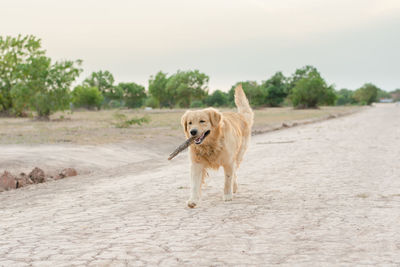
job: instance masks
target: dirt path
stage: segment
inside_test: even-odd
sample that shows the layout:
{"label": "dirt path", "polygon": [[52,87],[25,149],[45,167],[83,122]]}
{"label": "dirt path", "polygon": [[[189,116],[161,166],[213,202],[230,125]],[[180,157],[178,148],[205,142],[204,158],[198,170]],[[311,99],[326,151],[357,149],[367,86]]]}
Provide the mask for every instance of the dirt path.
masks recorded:
{"label": "dirt path", "polygon": [[400,265],[400,107],[385,105],[369,109],[351,116],[293,128],[254,137],[244,163],[238,173],[239,192],[231,203],[222,202],[222,172],[212,173],[203,194],[203,201],[198,209],[185,208],[189,185],[188,158],[181,154],[172,163],[160,156],[154,159],[127,165],[123,171],[117,168],[98,173],[28,187],[0,194],[0,266],[35,265],[39,266],[80,265],[127,265],[131,266],[154,265],[218,266],[223,265],[256,265],[261,266],[277,264],[310,266],[333,265]]}

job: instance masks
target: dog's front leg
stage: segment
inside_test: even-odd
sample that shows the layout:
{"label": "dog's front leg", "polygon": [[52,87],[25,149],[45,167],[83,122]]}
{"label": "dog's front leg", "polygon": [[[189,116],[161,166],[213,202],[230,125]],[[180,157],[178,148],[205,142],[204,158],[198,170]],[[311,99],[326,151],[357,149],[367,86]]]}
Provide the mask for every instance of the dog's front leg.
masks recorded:
{"label": "dog's front leg", "polygon": [[201,195],[201,187],[203,176],[203,169],[204,169],[203,165],[196,163],[193,162],[191,166],[191,194],[190,198],[187,202],[188,207],[193,208],[199,203]]}
{"label": "dog's front leg", "polygon": [[224,165],[225,178],[224,189],[224,195],[223,200],[226,201],[230,201],[233,199],[232,190],[232,182],[234,174],[234,164]]}

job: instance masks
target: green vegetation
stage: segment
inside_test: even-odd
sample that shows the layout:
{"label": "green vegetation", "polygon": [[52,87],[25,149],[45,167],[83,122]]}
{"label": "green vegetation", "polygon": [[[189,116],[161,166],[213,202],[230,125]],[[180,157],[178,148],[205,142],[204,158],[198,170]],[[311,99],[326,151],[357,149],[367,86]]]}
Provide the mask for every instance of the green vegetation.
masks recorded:
{"label": "green vegetation", "polygon": [[263,82],[261,86],[266,95],[266,105],[272,107],[276,107],[281,106],[285,99],[288,95],[288,84],[287,80],[289,80],[281,73],[283,72],[277,72],[269,79]]}
{"label": "green vegetation", "polygon": [[97,87],[91,87],[87,85],[81,85],[76,87],[75,87],[73,91],[72,92],[72,97],[73,95],[72,101],[74,105],[74,107],[83,107],[89,109],[93,109],[95,108],[100,109],[101,105],[103,102],[104,98],[103,96]]}
{"label": "green vegetation", "polygon": [[350,105],[355,104],[357,103],[353,96],[354,92],[350,90],[344,88],[336,92],[337,96],[336,105],[340,105],[338,106],[345,105]]}
{"label": "green vegetation", "polygon": [[45,50],[42,50],[40,40],[33,36],[29,36],[23,37],[19,35],[18,37],[12,37],[8,36],[4,38],[0,36],[0,112],[7,114],[23,115],[28,110],[34,110],[40,118],[48,118],[49,115],[59,110],[64,110],[69,108],[70,98],[70,87],[82,71],[79,67],[82,61],[65,61],[52,63],[51,59],[45,55]]}
{"label": "green vegetation", "polygon": [[115,112],[113,116],[116,122],[113,124],[118,128],[127,128],[131,126],[132,125],[139,125],[139,126],[145,123],[149,123],[150,121],[150,117],[146,116],[141,117],[139,118],[135,117],[128,119],[126,115],[118,112]]}
{"label": "green vegetation", "polygon": [[355,91],[344,89],[335,92],[334,86],[328,84],[315,67],[308,65],[298,69],[290,76],[286,77],[282,72],[277,72],[259,84],[257,81],[244,81],[235,83],[228,92],[217,90],[209,94],[208,84],[209,76],[197,70],[179,70],[175,73],[170,75],[161,71],[150,77],[147,93],[144,86],[131,82],[123,82],[116,84],[113,74],[107,70],[100,70],[92,73],[71,91],[71,87],[82,71],[80,60],[73,61],[69,60],[54,62],[46,56],[46,52],[41,46],[41,40],[31,35],[23,36],[13,37],[0,37],[0,114],[4,115],[25,116],[32,112],[41,118],[47,118],[56,111],[69,109],[72,103],[74,107],[91,109],[112,108],[139,108],[145,106],[155,108],[198,108],[207,106],[226,107],[234,107],[234,89],[238,84],[242,85],[251,105],[255,107],[277,107],[285,105],[292,105],[296,108],[316,108],[322,105],[337,105],[370,104],[383,98],[391,98],[396,101],[400,101],[400,88],[389,93],[380,89],[375,84],[367,83]]}
{"label": "green vegetation", "polygon": [[361,104],[364,105],[366,104],[369,105],[377,100],[378,92],[379,88],[372,84],[373,83],[368,83],[366,84],[365,84],[360,88],[355,91],[353,96],[356,101]]}
{"label": "green vegetation", "polygon": [[255,81],[245,81],[241,82],[238,82],[234,85],[231,88],[228,94],[230,103],[233,105],[234,101],[234,89],[235,89],[237,85],[242,84],[242,87],[249,101],[250,105],[254,107],[258,107],[265,106],[266,102],[267,95],[265,90]]}
{"label": "green vegetation", "polygon": [[157,102],[159,107],[167,107],[172,108],[176,106],[187,108],[191,106],[192,101],[202,101],[208,94],[208,84],[209,78],[206,74],[202,73],[197,70],[191,71],[181,71],[179,70],[168,78],[167,74],[160,71],[154,77],[150,77],[149,84],[149,92],[154,99],[156,104]]}
{"label": "green vegetation", "polygon": [[333,86],[328,86],[325,81],[321,76],[319,72],[314,68],[307,68],[310,66],[306,66],[306,67],[300,70],[305,70],[300,77],[296,77],[296,81],[293,83],[294,87],[291,90],[289,97],[295,107],[300,108],[315,108],[322,104],[329,105],[333,105],[336,99],[336,96],[334,92]]}
{"label": "green vegetation", "polygon": [[377,100],[382,99],[388,99],[392,98],[391,93],[385,91],[379,88],[378,87],[377,94]]}
{"label": "green vegetation", "polygon": [[96,87],[101,93],[104,96],[106,103],[114,99],[121,99],[123,94],[119,91],[117,91],[114,85],[114,78],[112,74],[108,71],[96,71],[98,72],[94,72],[88,77],[84,80],[83,85],[86,85],[92,87]]}
{"label": "green vegetation", "polygon": [[221,107],[230,105],[229,104],[229,98],[228,94],[220,90],[216,90],[211,94],[207,96],[204,100],[204,104],[207,106]]}
{"label": "green vegetation", "polygon": [[146,98],[146,94],[145,89],[144,87],[133,82],[129,83],[119,83],[116,88],[115,92],[119,92],[118,95],[121,95],[120,99],[124,102],[126,107],[131,108],[138,108],[142,106],[143,105]]}

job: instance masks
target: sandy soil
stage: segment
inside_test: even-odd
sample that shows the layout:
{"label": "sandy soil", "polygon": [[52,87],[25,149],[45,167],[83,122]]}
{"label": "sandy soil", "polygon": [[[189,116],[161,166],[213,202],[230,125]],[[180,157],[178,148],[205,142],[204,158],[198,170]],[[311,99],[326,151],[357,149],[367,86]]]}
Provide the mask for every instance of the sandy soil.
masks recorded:
{"label": "sandy soil", "polygon": [[[123,265],[135,266],[156,265],[169,266],[174,265],[195,266],[252,265],[261,266],[279,264],[290,266],[353,265],[400,266],[400,170],[398,163],[400,156],[400,108],[393,105],[379,105],[353,115],[255,136],[238,175],[239,191],[232,202],[222,202],[223,172],[212,172],[203,193],[203,201],[197,209],[187,209],[185,203],[189,195],[189,161],[185,152],[169,163],[166,159],[170,147],[174,148],[177,144],[166,144],[158,153],[151,149],[143,148],[135,153],[129,145],[114,152],[115,147],[106,148],[62,146],[59,152],[52,146],[46,147],[49,161],[58,162],[59,153],[65,156],[59,160],[73,164],[84,161],[91,168],[99,168],[89,174],[0,193],[0,266]],[[14,153],[19,148],[11,146],[4,150],[2,145],[2,152]],[[83,155],[88,152],[102,156],[95,160]],[[32,154],[38,148],[32,146]]]}

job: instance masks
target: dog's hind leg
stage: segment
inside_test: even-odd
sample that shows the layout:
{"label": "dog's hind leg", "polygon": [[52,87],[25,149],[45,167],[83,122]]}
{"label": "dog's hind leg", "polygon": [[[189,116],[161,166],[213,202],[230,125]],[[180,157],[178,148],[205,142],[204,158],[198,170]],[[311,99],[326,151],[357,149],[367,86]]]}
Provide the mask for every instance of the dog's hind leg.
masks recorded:
{"label": "dog's hind leg", "polygon": [[205,180],[209,175],[206,169],[204,167],[202,174],[202,185],[206,186],[207,184]]}
{"label": "dog's hind leg", "polygon": [[243,138],[243,141],[239,151],[237,155],[236,162],[236,168],[234,169],[233,176],[233,193],[236,193],[238,189],[237,176],[236,171],[239,167],[243,159],[243,157],[247,149],[248,145],[250,142],[250,136],[248,136]]}
{"label": "dog's hind leg", "polygon": [[236,159],[236,163],[238,169],[239,167],[239,166],[243,159],[243,157],[247,149],[250,142],[251,137],[249,136],[245,137],[243,137],[241,146],[238,153]]}

